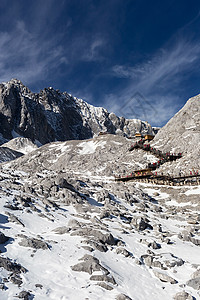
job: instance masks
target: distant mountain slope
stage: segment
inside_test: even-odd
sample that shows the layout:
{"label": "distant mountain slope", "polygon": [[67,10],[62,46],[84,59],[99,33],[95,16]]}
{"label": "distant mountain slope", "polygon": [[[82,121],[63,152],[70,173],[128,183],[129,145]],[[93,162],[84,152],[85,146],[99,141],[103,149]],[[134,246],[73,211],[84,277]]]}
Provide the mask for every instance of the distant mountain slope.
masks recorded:
{"label": "distant mountain slope", "polygon": [[31,140],[27,138],[17,137],[2,145],[1,147],[7,147],[13,150],[18,151],[24,154],[26,154],[35,150],[38,148]]}
{"label": "distant mountain slope", "polygon": [[23,155],[23,153],[13,150],[7,147],[0,147],[0,163],[10,161],[15,159]]}
{"label": "distant mountain slope", "polygon": [[149,123],[138,120],[127,120],[122,117],[117,117],[114,113],[110,113],[105,109],[101,107],[95,107],[80,99],[73,97],[65,92],[63,93],[50,87],[43,90],[38,93],[33,93],[17,79],[13,79],[9,82],[0,84],[0,134],[2,143],[17,136],[29,138],[33,141],[39,142],[43,144],[54,141],[64,141],[74,139],[87,139],[100,132],[105,131],[110,133],[128,136],[132,135],[136,132],[149,133],[153,132]]}
{"label": "distant mountain slope", "polygon": [[169,164],[169,168],[176,168],[177,170],[182,168],[186,171],[193,169],[200,169],[200,94],[189,99],[183,108],[162,128],[155,137],[151,145],[161,150],[175,152],[179,152],[183,153],[183,158],[177,161],[172,164]]}

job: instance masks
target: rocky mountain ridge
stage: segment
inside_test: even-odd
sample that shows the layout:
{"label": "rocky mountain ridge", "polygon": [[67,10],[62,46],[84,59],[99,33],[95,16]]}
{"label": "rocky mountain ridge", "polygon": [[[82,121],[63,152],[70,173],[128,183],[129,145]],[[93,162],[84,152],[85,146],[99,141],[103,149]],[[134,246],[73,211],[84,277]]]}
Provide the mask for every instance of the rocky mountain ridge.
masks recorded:
{"label": "rocky mountain ridge", "polygon": [[1,125],[0,132],[0,140],[4,143],[14,137],[19,136],[29,138],[34,142],[42,144],[57,141],[61,141],[77,139],[87,139],[92,137],[100,132],[106,132],[126,136],[133,136],[135,132],[147,133],[152,134],[154,129],[146,122],[135,119],[131,120],[121,117],[117,117],[114,113],[110,113],[105,109],[101,107],[95,107],[87,103],[81,99],[78,99],[65,92],[63,93],[58,90],[54,90],[52,87],[46,88],[38,93],[33,93],[17,79],[13,79],[8,82],[0,84],[0,121]]}

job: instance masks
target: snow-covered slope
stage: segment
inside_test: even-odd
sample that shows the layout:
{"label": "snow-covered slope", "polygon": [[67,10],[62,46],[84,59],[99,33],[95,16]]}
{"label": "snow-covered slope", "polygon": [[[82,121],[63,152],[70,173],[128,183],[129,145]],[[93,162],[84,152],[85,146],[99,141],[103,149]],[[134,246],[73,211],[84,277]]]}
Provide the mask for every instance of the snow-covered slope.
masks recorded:
{"label": "snow-covered slope", "polygon": [[[45,145],[29,154],[1,166],[0,173],[1,178],[0,203],[1,212],[0,219],[3,234],[11,238],[0,245],[2,252],[0,258],[2,285],[1,300],[9,300],[23,292],[27,299],[50,300],[72,299],[109,300],[154,300],[161,299],[165,300],[174,299],[178,300],[180,295],[186,295],[185,299],[199,299],[199,272],[200,264],[199,249],[200,245],[199,232],[199,198],[200,190],[198,186],[172,187],[130,182],[126,184],[114,181],[113,173],[123,170],[129,170],[133,167],[142,166],[153,158],[148,155],[142,157],[141,152],[136,155],[127,151],[130,141],[120,136],[107,135],[84,141],[57,142]],[[13,266],[10,262],[19,264]],[[12,268],[18,269],[13,273]]]}
{"label": "snow-covered slope", "polygon": [[147,153],[135,152],[134,154],[128,151],[131,144],[130,140],[120,136],[108,134],[108,135],[99,136],[88,140],[78,140],[62,142],[57,142],[44,145],[29,155],[27,155],[12,163],[13,167],[18,168],[23,165],[23,170],[33,170],[33,172],[39,172],[43,170],[43,168],[50,170],[54,170],[57,172],[64,171],[72,173],[81,172],[87,176],[89,174],[93,176],[114,176],[114,174],[120,174],[132,172],[132,170],[145,167],[150,162],[158,160],[153,156]]}
{"label": "snow-covered slope", "polygon": [[43,144],[54,141],[61,141],[79,139],[87,139],[92,137],[96,134],[103,131],[118,135],[133,136],[136,132],[147,133],[153,133],[151,125],[140,120],[127,120],[121,117],[117,117],[114,113],[110,113],[105,109],[101,107],[95,107],[80,99],[73,97],[65,92],[63,94],[58,90],[54,90],[52,87],[46,88],[38,93],[33,93],[18,80],[14,79],[8,82],[0,84],[0,143],[3,138],[3,143],[19,135],[19,136],[29,138],[34,142],[39,142]]}

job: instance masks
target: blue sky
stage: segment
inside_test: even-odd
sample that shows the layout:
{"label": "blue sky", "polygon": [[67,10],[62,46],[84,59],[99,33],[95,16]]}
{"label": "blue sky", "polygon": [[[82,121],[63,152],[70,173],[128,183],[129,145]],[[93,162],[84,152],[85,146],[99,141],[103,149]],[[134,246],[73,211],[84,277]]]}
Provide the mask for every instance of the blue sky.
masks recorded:
{"label": "blue sky", "polygon": [[0,0],[0,82],[18,78],[34,92],[49,86],[65,91],[94,105],[102,106],[115,113],[130,118],[140,118],[148,121],[155,126],[162,126],[184,105],[188,98],[200,93],[200,2],[193,0],[188,1],[170,0],[166,1],[148,0],[33,0]]}

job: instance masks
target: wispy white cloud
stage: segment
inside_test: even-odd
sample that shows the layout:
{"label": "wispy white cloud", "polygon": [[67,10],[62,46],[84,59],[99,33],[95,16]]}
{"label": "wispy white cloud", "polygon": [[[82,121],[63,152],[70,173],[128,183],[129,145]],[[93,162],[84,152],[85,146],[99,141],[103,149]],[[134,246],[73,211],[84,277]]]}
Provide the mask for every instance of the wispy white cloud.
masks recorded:
{"label": "wispy white cloud", "polygon": [[145,89],[150,89],[155,83],[160,83],[164,80],[171,80],[172,77],[177,76],[181,76],[182,72],[192,68],[196,62],[199,58],[200,48],[200,43],[192,43],[181,40],[174,46],[170,49],[162,49],[150,60],[140,65],[134,66],[135,67],[130,66],[116,65],[113,68],[113,75],[119,77],[126,78],[130,78],[139,82],[139,85],[144,85]]}
{"label": "wispy white cloud", "polygon": [[[197,69],[200,58],[199,54],[200,52],[200,43],[194,43],[185,41],[182,39],[177,42],[171,48],[162,49],[154,55],[151,60],[147,61],[142,64],[135,66],[117,65],[113,66],[112,71],[113,76],[121,78],[127,78],[129,82],[128,86],[123,90],[119,92],[118,97],[111,95],[107,96],[109,101],[105,100],[105,105],[116,112],[120,112],[121,107],[128,101],[138,92],[144,96],[147,102],[144,106],[147,107],[147,103],[151,104],[155,109],[155,111],[149,109],[148,120],[154,123],[161,124],[165,122],[176,113],[179,108],[180,97],[173,91],[173,89],[177,90],[178,84],[182,79],[187,77],[187,73],[193,72]],[[141,108],[140,118],[146,118]]]}
{"label": "wispy white cloud", "polygon": [[84,50],[83,54],[81,58],[82,60],[87,61],[98,61],[103,59],[103,57],[101,53],[102,48],[105,46],[105,40],[102,38],[96,38],[96,36],[93,40],[89,41],[85,41],[88,45],[88,46],[83,48]]}
{"label": "wispy white cloud", "polygon": [[25,25],[22,21],[18,21],[15,28],[9,32],[0,32],[0,81],[10,80],[13,77],[17,77],[21,80],[25,82],[26,84],[31,83],[40,79],[44,79],[49,71],[49,69],[53,69],[64,62],[67,63],[64,53],[63,48],[55,44],[53,39],[42,41],[37,34],[31,33],[27,30]]}

